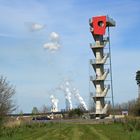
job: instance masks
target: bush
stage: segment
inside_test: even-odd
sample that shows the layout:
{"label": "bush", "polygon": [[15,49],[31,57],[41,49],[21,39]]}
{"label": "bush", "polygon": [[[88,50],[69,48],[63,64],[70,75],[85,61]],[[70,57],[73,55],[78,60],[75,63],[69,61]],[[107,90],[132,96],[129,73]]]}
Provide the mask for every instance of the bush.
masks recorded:
{"label": "bush", "polygon": [[82,110],[78,108],[77,108],[75,109],[74,109],[70,111],[69,110],[68,116],[71,117],[81,117],[83,114],[83,110]]}
{"label": "bush", "polygon": [[137,130],[135,131],[139,131],[140,129],[140,119],[134,118],[125,118],[125,121],[123,122],[124,130],[131,132]]}

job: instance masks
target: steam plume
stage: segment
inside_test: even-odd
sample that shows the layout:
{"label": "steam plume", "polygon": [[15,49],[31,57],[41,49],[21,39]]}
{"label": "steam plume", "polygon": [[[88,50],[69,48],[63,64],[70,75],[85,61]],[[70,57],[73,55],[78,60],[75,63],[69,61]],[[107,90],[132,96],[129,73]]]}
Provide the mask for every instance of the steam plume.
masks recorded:
{"label": "steam plume", "polygon": [[51,112],[58,112],[58,104],[59,100],[58,99],[53,96],[55,95],[51,95],[50,98],[52,103]]}
{"label": "steam plume", "polygon": [[72,110],[73,106],[72,108],[71,94],[72,94],[70,90],[70,85],[68,81],[67,81],[62,85],[61,84],[60,89],[64,91],[65,95],[66,105],[66,110]]}
{"label": "steam plume", "polygon": [[87,106],[85,102],[81,96],[80,97],[79,90],[75,88],[73,88],[73,95],[76,97],[80,104],[80,107],[85,110],[88,110]]}
{"label": "steam plume", "polygon": [[83,98],[81,97],[78,89],[72,87],[69,81],[65,81],[64,84],[61,85],[60,88],[63,92],[64,90],[66,102],[66,109],[68,110],[72,109],[72,106],[71,95],[75,95],[74,96],[78,101],[80,103],[80,107],[84,110],[88,110],[87,106]]}

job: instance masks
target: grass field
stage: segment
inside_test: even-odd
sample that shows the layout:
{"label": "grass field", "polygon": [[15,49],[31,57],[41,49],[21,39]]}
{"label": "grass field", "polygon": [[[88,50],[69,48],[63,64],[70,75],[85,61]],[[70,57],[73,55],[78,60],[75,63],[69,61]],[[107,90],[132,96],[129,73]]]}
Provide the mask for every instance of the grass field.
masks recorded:
{"label": "grass field", "polygon": [[6,128],[0,131],[0,140],[140,140],[140,131],[132,131],[132,132],[125,130],[123,125],[118,123],[114,124],[81,124],[63,123],[55,123],[49,122],[51,123],[44,123],[27,125],[23,125],[19,127],[11,128]]}

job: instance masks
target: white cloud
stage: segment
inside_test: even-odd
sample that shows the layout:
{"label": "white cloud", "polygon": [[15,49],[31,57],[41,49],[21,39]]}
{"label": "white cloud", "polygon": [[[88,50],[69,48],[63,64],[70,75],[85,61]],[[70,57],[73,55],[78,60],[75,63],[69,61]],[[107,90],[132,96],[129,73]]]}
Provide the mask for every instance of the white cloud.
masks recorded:
{"label": "white cloud", "polygon": [[50,35],[50,40],[55,42],[59,42],[60,38],[58,34],[56,32],[52,32]]}
{"label": "white cloud", "polygon": [[61,46],[60,42],[60,38],[59,34],[55,33],[57,32],[52,32],[49,37],[49,40],[51,40],[43,45],[43,46],[45,49],[49,49],[48,50],[53,52],[58,50]]}
{"label": "white cloud", "polygon": [[24,24],[28,27],[29,31],[38,31],[42,30],[47,26],[44,24],[42,24],[29,22]]}
{"label": "white cloud", "polygon": [[47,44],[46,42],[43,46],[44,48],[50,50],[51,51],[55,51],[59,49],[60,47],[61,46],[57,43],[49,42]]}

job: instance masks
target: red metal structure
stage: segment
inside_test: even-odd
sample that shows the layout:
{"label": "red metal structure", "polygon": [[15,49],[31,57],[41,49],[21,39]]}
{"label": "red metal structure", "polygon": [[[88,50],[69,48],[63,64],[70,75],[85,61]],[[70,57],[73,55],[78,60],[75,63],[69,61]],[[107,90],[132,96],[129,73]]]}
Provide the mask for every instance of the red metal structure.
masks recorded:
{"label": "red metal structure", "polygon": [[91,26],[94,27],[94,31],[93,29],[92,34],[99,35],[104,35],[105,34],[106,26],[106,16],[100,16],[98,17],[93,17],[92,19],[93,23],[92,21]]}

